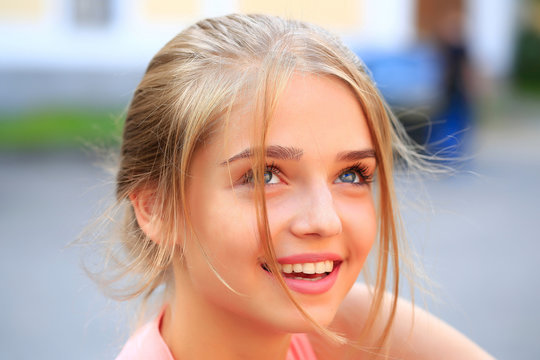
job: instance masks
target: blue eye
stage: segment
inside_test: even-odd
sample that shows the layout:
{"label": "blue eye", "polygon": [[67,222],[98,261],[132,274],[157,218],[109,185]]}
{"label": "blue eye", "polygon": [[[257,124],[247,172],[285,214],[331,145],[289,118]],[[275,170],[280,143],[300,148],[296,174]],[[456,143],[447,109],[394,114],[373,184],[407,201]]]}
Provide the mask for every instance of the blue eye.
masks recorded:
{"label": "blue eye", "polygon": [[280,172],[278,168],[272,165],[272,166],[267,167],[267,168],[264,174],[264,183],[267,184],[277,184],[281,182],[281,180],[277,174]]}
{"label": "blue eye", "polygon": [[338,183],[358,185],[363,185],[368,184],[372,182],[372,175],[370,172],[368,167],[362,164],[356,164],[343,170],[337,177],[334,183]]}
{"label": "blue eye", "polygon": [[352,170],[349,170],[342,173],[338,176],[339,182],[344,183],[355,183],[359,182],[358,179],[359,177],[356,172]]}
{"label": "blue eye", "polygon": [[[264,178],[264,183],[265,185],[270,184],[277,184],[281,182],[281,181],[277,175],[279,173],[279,169],[272,165],[271,166],[267,166],[263,176]],[[249,172],[245,174],[243,178],[243,182],[246,184],[253,184],[254,181],[253,176],[253,172],[250,170]]]}
{"label": "blue eye", "polygon": [[272,180],[274,176],[273,172],[270,170],[266,170],[264,174],[264,183],[267,184],[271,183]]}

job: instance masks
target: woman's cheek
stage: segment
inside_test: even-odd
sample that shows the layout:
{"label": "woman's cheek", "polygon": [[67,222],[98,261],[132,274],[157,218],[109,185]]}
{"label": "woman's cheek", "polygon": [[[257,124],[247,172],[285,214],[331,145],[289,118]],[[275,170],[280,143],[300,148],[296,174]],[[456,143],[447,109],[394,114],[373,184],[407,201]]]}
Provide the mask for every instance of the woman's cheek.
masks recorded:
{"label": "woman's cheek", "polygon": [[343,228],[353,240],[351,245],[353,245],[358,256],[365,259],[373,246],[377,233],[377,223],[375,206],[371,196],[370,196],[357,201],[349,201],[345,202],[342,208],[342,214]]}
{"label": "woman's cheek", "polygon": [[211,233],[207,237],[213,237],[219,242],[218,249],[222,251],[228,251],[233,255],[238,255],[237,251],[241,249],[243,253],[255,253],[259,247],[257,239],[258,237],[257,225],[255,214],[255,208],[252,200],[248,200],[238,197],[234,194],[226,193],[221,196],[220,205],[214,203],[211,210],[212,216],[208,217],[207,228],[211,229]]}

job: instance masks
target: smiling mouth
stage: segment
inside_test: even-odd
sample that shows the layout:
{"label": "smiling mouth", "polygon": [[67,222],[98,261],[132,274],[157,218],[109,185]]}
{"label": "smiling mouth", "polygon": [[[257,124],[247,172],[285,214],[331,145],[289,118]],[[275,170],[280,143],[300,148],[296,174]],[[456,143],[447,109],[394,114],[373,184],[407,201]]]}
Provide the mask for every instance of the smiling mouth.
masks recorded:
{"label": "smiling mouth", "polygon": [[[284,264],[278,264],[278,266],[281,271],[283,277],[287,279],[303,280],[310,281],[315,281],[323,279],[329,275],[342,262],[340,261],[325,260],[325,261],[306,263]],[[266,263],[261,264],[262,269],[271,274],[271,271]]]}

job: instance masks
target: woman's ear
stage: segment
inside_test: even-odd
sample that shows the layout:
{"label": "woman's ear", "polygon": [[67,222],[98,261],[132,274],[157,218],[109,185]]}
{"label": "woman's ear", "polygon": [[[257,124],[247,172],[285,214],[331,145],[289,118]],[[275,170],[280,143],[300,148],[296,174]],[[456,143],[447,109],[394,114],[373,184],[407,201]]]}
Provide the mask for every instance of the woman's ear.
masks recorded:
{"label": "woman's ear", "polygon": [[155,191],[152,189],[144,189],[133,192],[129,197],[135,213],[138,224],[142,231],[153,241],[160,244],[161,238],[161,218],[157,212]]}

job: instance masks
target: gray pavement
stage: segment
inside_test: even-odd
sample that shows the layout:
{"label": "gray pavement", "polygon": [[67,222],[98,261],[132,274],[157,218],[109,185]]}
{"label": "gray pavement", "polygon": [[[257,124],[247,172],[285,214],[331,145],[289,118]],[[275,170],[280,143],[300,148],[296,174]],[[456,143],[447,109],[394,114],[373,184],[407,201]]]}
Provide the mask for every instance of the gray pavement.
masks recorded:
{"label": "gray pavement", "polygon": [[[537,230],[540,223],[540,121],[531,121],[518,126],[500,126],[485,130],[477,136],[475,156],[460,173],[450,178],[427,180],[422,184],[410,184],[401,190],[407,200],[403,210],[410,241],[420,256],[431,279],[440,286],[432,288],[440,301],[427,297],[425,303],[431,311],[459,329],[500,359],[540,359],[540,289],[537,277],[540,272],[540,237]],[[64,246],[74,239],[99,209],[99,199],[105,197],[111,188],[102,180],[106,177],[87,157],[75,152],[50,153],[0,153],[0,317],[3,321],[0,331],[0,359],[100,359],[113,358],[126,334],[120,311],[100,294],[79,266],[79,248]],[[426,196],[418,197],[423,188]],[[421,297],[416,300],[422,306]]]}

